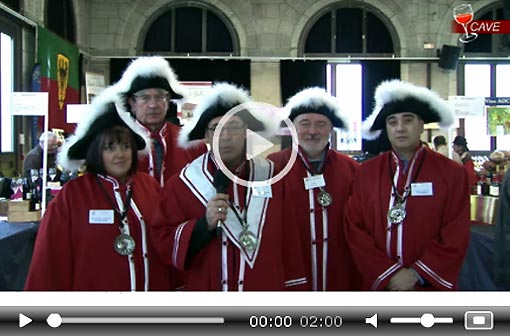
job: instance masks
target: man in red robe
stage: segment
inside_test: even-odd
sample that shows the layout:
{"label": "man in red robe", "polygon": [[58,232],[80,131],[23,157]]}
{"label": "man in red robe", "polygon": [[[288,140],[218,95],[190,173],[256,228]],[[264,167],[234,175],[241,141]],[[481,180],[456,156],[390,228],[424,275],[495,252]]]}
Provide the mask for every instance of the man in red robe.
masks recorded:
{"label": "man in red robe", "polygon": [[[302,261],[293,254],[300,250],[297,232],[288,228],[284,221],[293,221],[293,216],[285,212],[282,183],[254,185],[254,182],[264,182],[274,175],[274,163],[258,157],[246,160],[246,133],[248,129],[256,132],[269,129],[269,125],[257,118],[254,111],[245,109],[229,118],[222,118],[229,110],[251,100],[245,91],[229,84],[216,84],[194,111],[194,119],[184,126],[179,138],[180,144],[186,147],[193,146],[194,142],[204,139],[211,144],[212,151],[200,156],[167,182],[161,194],[159,206],[155,213],[153,233],[156,247],[165,262],[184,272],[184,289],[196,291],[268,291],[306,288],[306,275]],[[226,166],[223,170],[218,168],[221,164],[219,160]]]}
{"label": "man in red robe", "polygon": [[139,170],[150,174],[162,185],[173,175],[177,173],[187,164],[207,150],[205,144],[198,145],[189,150],[184,150],[178,146],[177,139],[180,127],[166,120],[169,103],[182,99],[185,95],[185,90],[179,83],[177,77],[167,61],[161,57],[140,57],[132,62],[125,71],[119,81],[115,84],[115,88],[119,91],[123,98],[126,110],[130,111],[152,141],[151,151],[146,155],[140,158],[138,166]]}
{"label": "man in red robe", "polygon": [[[352,258],[344,233],[344,210],[358,165],[353,159],[329,148],[329,140],[334,127],[348,131],[348,121],[341,109],[338,100],[320,88],[308,88],[291,97],[284,109],[288,114],[296,129],[299,142],[298,157],[291,169],[284,179],[286,196],[292,203],[287,207],[296,213],[297,220],[293,223],[287,223],[290,229],[298,229],[304,250],[302,262],[306,265],[309,282],[309,290],[317,291],[336,290],[352,290],[359,289],[360,279]],[[268,158],[276,163],[281,168],[290,160],[292,148],[271,154]]]}
{"label": "man in red robe", "polygon": [[375,93],[375,109],[362,126],[363,137],[375,140],[385,128],[393,148],[362,164],[353,184],[353,190],[346,209],[346,235],[359,270],[363,278],[363,289],[400,291],[415,290],[456,290],[457,280],[469,242],[469,192],[466,172],[463,167],[423,145],[420,138],[425,123],[438,122],[444,128],[454,123],[454,115],[450,106],[433,91],[397,80],[380,83]]}

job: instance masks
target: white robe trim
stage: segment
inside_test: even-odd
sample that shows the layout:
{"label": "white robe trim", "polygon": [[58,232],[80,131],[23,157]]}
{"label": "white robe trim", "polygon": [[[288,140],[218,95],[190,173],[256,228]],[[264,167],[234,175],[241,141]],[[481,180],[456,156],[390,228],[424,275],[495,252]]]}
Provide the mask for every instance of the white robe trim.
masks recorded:
{"label": "white robe trim", "polygon": [[[234,213],[230,208],[227,211],[227,218],[222,226],[223,232],[228,238],[240,251],[241,255],[245,260],[251,269],[253,268],[258,254],[262,239],[262,233],[265,222],[269,199],[262,197],[254,197],[250,187],[247,191],[247,199],[246,204],[249,204],[248,208],[244,210],[241,216],[247,211],[246,218],[249,225],[249,231],[257,237],[258,243],[255,249],[247,252],[241,245],[239,241],[239,236],[242,231],[242,227]],[[185,183],[201,203],[206,206],[208,201],[216,195],[216,190],[213,184],[213,179],[207,169],[207,163],[211,153],[205,153],[183,169],[180,175],[181,180]],[[274,168],[272,162],[266,160],[261,158],[256,157],[248,161],[250,165],[250,181],[262,181],[272,177]]]}

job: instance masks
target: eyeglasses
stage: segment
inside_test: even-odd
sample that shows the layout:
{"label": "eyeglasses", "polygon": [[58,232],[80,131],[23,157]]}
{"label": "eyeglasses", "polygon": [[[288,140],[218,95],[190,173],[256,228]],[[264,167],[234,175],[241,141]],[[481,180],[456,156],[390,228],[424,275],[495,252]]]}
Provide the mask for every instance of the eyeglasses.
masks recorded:
{"label": "eyeglasses", "polygon": [[136,95],[135,93],[134,97],[140,101],[141,103],[145,104],[149,103],[152,99],[154,99],[156,103],[161,103],[166,102],[169,100],[169,96],[168,94],[164,94],[152,95],[144,94]]}
{"label": "eyeglasses", "polygon": [[[232,124],[230,125],[226,125],[221,128],[221,133],[227,132],[231,135],[238,135],[242,133],[245,127],[245,125],[237,124]],[[215,132],[218,125],[217,124],[207,128],[210,132],[214,133]]]}

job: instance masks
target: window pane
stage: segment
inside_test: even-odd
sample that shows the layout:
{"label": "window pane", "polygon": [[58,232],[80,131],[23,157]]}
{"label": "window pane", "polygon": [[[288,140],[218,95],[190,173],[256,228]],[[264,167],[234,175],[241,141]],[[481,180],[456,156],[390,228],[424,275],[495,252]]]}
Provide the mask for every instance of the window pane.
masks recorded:
{"label": "window pane", "polygon": [[11,111],[11,97],[13,90],[13,70],[14,66],[13,61],[13,41],[11,37],[0,32],[0,79],[1,83],[0,87],[1,91],[0,120],[1,133],[0,143],[1,145],[0,152],[13,152],[13,136],[12,132],[13,126]]}
{"label": "window pane", "polygon": [[339,98],[342,104],[342,109],[348,116],[351,122],[349,132],[337,131],[337,149],[343,151],[361,151],[361,132],[362,110],[362,66],[359,64],[336,64],[336,91],[335,96]]}
{"label": "window pane", "polygon": [[202,52],[202,9],[189,7],[184,8],[176,8],[176,21],[175,52]]}
{"label": "window pane", "polygon": [[321,17],[312,27],[308,33],[305,45],[305,53],[331,53],[331,13],[329,12]]}
{"label": "window pane", "polygon": [[153,23],[149,29],[144,42],[144,51],[172,51],[171,46],[172,26],[171,15],[172,11],[171,10],[161,15],[154,23]]}
{"label": "window pane", "polygon": [[343,8],[336,11],[336,53],[362,53],[362,9],[356,8]]}
{"label": "window pane", "polygon": [[[490,75],[490,64],[466,64],[464,69],[465,75],[465,81],[464,88],[465,96],[490,97],[491,80]],[[470,150],[490,150],[490,136],[487,135],[487,121],[485,117],[469,117],[465,119],[465,132]]]}
{"label": "window pane", "polygon": [[373,14],[367,11],[367,53],[393,53],[394,51],[393,42],[390,35],[389,31],[381,20]]}
{"label": "window pane", "polygon": [[496,65],[496,96],[501,97],[510,97],[510,64],[500,64]]}
{"label": "window pane", "polygon": [[232,38],[227,28],[221,19],[212,12],[208,11],[207,14],[207,40],[206,51],[211,52],[233,52],[233,47]]}

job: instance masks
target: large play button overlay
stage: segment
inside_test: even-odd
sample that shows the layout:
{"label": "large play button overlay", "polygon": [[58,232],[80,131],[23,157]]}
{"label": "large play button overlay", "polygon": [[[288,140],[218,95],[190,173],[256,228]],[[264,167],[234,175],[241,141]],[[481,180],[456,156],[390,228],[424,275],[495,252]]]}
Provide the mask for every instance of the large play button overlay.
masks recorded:
{"label": "large play button overlay", "polygon": [[[233,108],[224,115],[220,120],[215,129],[212,140],[212,151],[219,167],[224,174],[232,181],[245,187],[265,187],[273,184],[281,180],[292,168],[297,157],[298,147],[298,141],[296,129],[291,121],[287,118],[281,109],[270,104],[258,102],[252,102],[239,105]],[[224,126],[228,129],[230,120],[239,113],[246,113],[247,111],[266,126],[266,130],[261,132],[255,132],[249,129],[246,130],[246,159],[251,160],[258,158],[263,158],[275,145],[271,140],[273,136],[277,135],[281,123],[286,124],[292,138],[292,142],[290,159],[284,167],[278,167],[279,171],[273,176],[264,180],[245,180],[240,178],[232,173],[221,159],[220,150],[220,139]],[[242,115],[247,118],[246,114]]]}
{"label": "large play button overlay", "polygon": [[250,160],[257,156],[261,155],[271,149],[275,145],[264,137],[248,129],[246,135],[246,156],[248,160]]}

